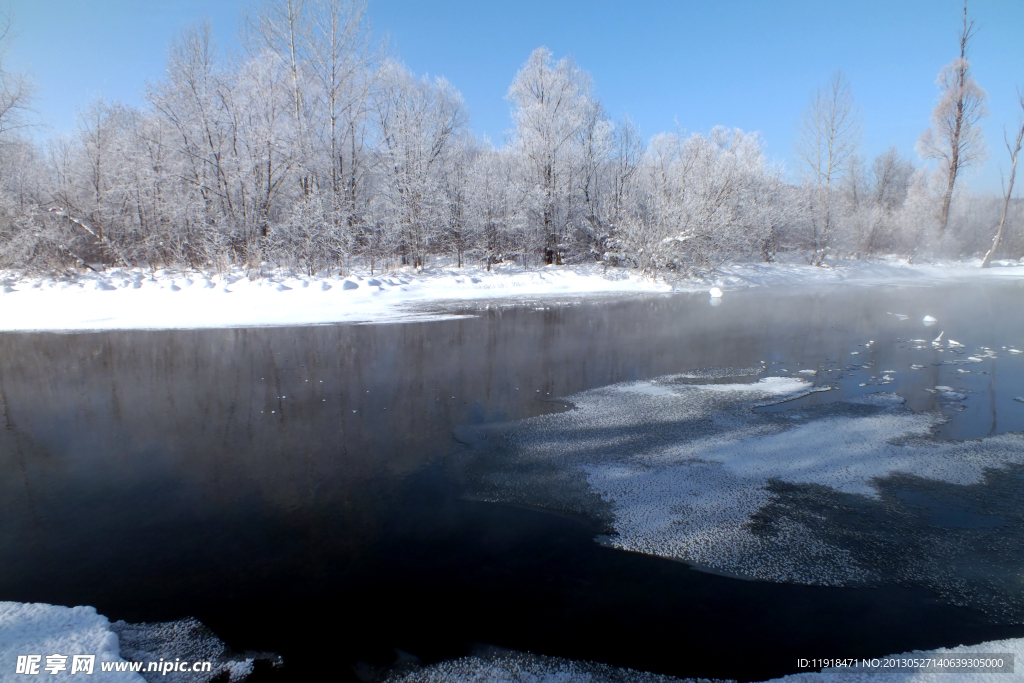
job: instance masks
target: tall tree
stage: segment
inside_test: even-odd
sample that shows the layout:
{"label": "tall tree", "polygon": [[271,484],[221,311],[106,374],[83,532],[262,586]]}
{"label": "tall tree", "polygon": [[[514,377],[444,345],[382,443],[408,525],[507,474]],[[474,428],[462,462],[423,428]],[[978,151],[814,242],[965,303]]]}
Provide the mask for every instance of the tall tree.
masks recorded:
{"label": "tall tree", "polygon": [[555,62],[549,49],[542,47],[536,49],[517,74],[508,91],[507,98],[513,105],[513,117],[516,127],[516,144],[525,161],[524,189],[531,195],[530,221],[542,235],[545,262],[561,264],[564,254],[563,236],[570,219],[573,161],[580,151],[581,134],[599,113],[599,106],[593,97],[590,76],[567,57]]}
{"label": "tall tree", "polygon": [[1013,190],[1017,162],[1024,138],[1024,90],[1018,89],[1018,99],[1022,112],[1022,116],[1015,142],[1012,146],[1009,140],[1004,138],[1005,143],[1011,158],[1011,168],[1004,198],[1001,218],[998,230],[995,236],[991,247],[986,254],[982,264],[982,268],[988,268],[995,253],[999,246],[1004,229],[1010,200]]}
{"label": "tall tree", "polygon": [[939,100],[932,114],[932,125],[920,137],[917,144],[917,150],[922,159],[936,159],[948,179],[942,201],[940,220],[942,233],[947,229],[950,205],[956,180],[965,168],[983,161],[985,157],[985,147],[982,132],[977,123],[988,113],[985,105],[986,93],[973,79],[967,57],[971,41],[976,33],[974,21],[968,20],[966,0],[963,9],[963,22],[959,37],[960,55],[941,70],[936,81],[941,91]]}
{"label": "tall tree", "polygon": [[404,265],[422,267],[436,230],[448,220],[444,183],[447,170],[457,158],[455,143],[466,121],[462,95],[444,79],[418,79],[403,65],[393,61],[385,64],[373,95],[374,111],[380,140],[378,150],[382,179],[376,204],[379,221],[394,235]]}

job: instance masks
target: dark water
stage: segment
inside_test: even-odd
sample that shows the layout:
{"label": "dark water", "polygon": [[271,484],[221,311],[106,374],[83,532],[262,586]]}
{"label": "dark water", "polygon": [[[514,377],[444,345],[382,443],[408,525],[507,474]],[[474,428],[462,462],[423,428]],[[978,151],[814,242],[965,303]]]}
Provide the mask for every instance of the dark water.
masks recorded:
{"label": "dark water", "polygon": [[[758,680],[795,671],[796,657],[867,656],[1024,635],[1022,624],[954,604],[923,588],[897,585],[850,589],[771,584],[700,573],[680,563],[606,548],[592,541],[603,529],[597,520],[468,500],[458,427],[520,419],[564,408],[553,399],[603,385],[710,367],[765,367],[770,375],[818,368],[817,383],[838,388],[800,400],[821,403],[871,391],[898,391],[915,410],[939,410],[950,418],[941,435],[958,440],[1024,429],[1024,355],[1008,354],[1007,344],[1024,349],[1024,285],[1008,283],[934,288],[848,287],[730,293],[714,308],[702,294],[494,307],[464,319],[389,325],[190,331],[0,335],[0,599],[93,605],[112,620],[157,621],[195,615],[237,650],[278,651],[287,662],[277,679],[304,680],[327,673],[343,680],[390,666],[401,649],[427,662],[462,655],[478,642],[677,675]],[[990,531],[1022,524],[1015,510],[980,514],[975,491],[959,506],[956,492],[923,493],[911,483],[886,493],[944,524]],[[1010,473],[998,485],[1011,499],[1024,500],[1024,478]],[[962,350],[916,348],[941,332],[965,345]],[[924,390],[947,384],[965,397],[956,401]],[[1024,551],[999,558],[1012,571],[1024,567]],[[997,356],[966,362],[982,346]],[[925,313],[940,319],[932,329],[920,324]]]}

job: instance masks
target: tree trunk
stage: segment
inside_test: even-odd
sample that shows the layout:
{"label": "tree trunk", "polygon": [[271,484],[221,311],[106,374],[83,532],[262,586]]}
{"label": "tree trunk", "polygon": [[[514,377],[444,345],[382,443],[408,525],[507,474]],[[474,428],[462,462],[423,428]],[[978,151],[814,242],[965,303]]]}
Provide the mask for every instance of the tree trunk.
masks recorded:
{"label": "tree trunk", "polygon": [[[1011,150],[1009,142],[1007,141],[1007,148],[1011,153],[1011,158],[1012,162],[1008,185],[1004,199],[1004,204],[1000,224],[992,245],[983,259],[982,268],[988,268],[995,253],[998,248],[1005,225],[1009,202],[1012,194],[1015,178],[1015,172],[1018,158],[1024,136],[1024,122],[1022,122],[1018,134],[1016,141],[1016,146]],[[1024,94],[1018,91],[1022,110],[1024,110]]]}

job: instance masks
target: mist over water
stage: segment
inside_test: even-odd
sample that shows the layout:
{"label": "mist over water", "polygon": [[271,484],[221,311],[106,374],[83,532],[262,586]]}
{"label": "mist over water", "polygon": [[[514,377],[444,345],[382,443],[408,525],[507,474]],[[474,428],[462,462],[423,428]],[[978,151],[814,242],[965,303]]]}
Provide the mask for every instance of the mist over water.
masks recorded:
{"label": "mist over water", "polygon": [[[1024,635],[1017,613],[985,611],[983,601],[958,601],[891,572],[868,588],[808,586],[745,580],[696,571],[683,563],[594,543],[608,529],[610,508],[565,510],[481,501],[479,445],[469,437],[485,429],[516,433],[528,419],[567,411],[566,397],[614,384],[688,373],[685,382],[753,382],[769,376],[798,377],[827,390],[757,410],[758,420],[786,420],[792,411],[816,411],[874,392],[898,394],[911,412],[939,415],[938,439],[972,439],[1024,431],[1024,368],[1024,333],[1023,286],[1010,282],[914,288],[837,286],[729,293],[714,307],[705,295],[663,295],[442,307],[476,317],[405,324],[187,331],[0,335],[0,599],[94,606],[113,620],[156,621],[196,616],[234,648],[281,652],[287,664],[279,676],[300,679],[318,672],[317,652],[337,653],[340,677],[386,670],[403,650],[426,662],[457,656],[482,643],[677,675],[755,679],[791,672],[796,656],[865,656]],[[904,507],[873,506],[839,492],[774,484],[772,503],[755,521],[766,535],[784,519],[851,515],[879,528],[907,523],[892,510],[914,510],[915,543],[923,547],[935,528],[954,528],[973,539],[1015,539],[1021,532],[1019,471],[1007,470],[965,491],[963,487],[895,478],[883,487],[883,497]],[[1024,556],[999,544],[982,569],[1004,578],[1019,573]],[[940,332],[963,347],[930,343]],[[630,428],[645,439],[654,432],[641,422]],[[750,657],[727,656],[738,648],[751,649]],[[829,542],[844,542],[836,523]]]}

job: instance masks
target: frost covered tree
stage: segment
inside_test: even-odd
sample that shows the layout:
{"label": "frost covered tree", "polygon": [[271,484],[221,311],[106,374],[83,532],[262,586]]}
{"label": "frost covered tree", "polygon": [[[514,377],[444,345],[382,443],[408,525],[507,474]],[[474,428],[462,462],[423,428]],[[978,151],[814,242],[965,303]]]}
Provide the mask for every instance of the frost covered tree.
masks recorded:
{"label": "frost covered tree", "polygon": [[518,190],[519,157],[508,148],[494,149],[486,139],[470,160],[471,165],[467,170],[467,187],[469,220],[475,227],[476,241],[488,270],[494,265],[514,258],[518,254],[524,254],[528,248],[522,218],[523,213],[521,209],[522,197]]}
{"label": "frost covered tree", "polygon": [[981,118],[987,115],[986,94],[973,78],[967,57],[971,41],[976,33],[973,20],[968,20],[966,0],[963,9],[963,24],[959,36],[960,55],[941,70],[936,81],[940,89],[939,100],[932,114],[932,124],[920,137],[917,144],[918,153],[924,159],[937,161],[946,181],[940,212],[941,231],[945,232],[948,223],[950,207],[956,181],[963,170],[984,160],[986,153],[982,132],[978,124]]}
{"label": "frost covered tree", "polygon": [[567,251],[566,237],[579,206],[579,198],[574,191],[574,176],[581,170],[579,162],[587,129],[595,124],[600,115],[600,108],[593,96],[590,76],[567,57],[555,62],[549,49],[542,47],[535,50],[517,74],[508,91],[507,98],[512,104],[512,114],[515,125],[514,146],[522,158],[521,190],[527,198],[528,225],[539,235],[545,263],[562,263]]}
{"label": "frost covered tree", "polygon": [[785,221],[785,206],[781,200],[783,185],[780,171],[766,162],[758,134],[717,126],[708,136],[692,135],[684,140],[678,134],[660,134],[651,139],[638,176],[639,182],[632,189],[608,257],[616,261],[631,263],[652,274],[664,270],[686,273],[712,270],[730,258],[771,260],[774,256],[777,237]]}
{"label": "frost covered tree", "polygon": [[401,64],[390,60],[382,69],[372,96],[375,121],[379,137],[377,152],[380,179],[378,192],[373,201],[374,220],[390,235],[403,265],[422,267],[429,249],[435,241],[439,227],[450,217],[446,212],[445,182],[452,165],[458,158],[455,144],[466,121],[462,96],[444,79],[417,78]]}
{"label": "frost covered tree", "polygon": [[[257,270],[267,263],[318,273],[349,269],[355,260],[371,268],[424,267],[432,255],[449,255],[456,264],[599,262],[637,267],[653,276],[710,272],[731,260],[773,260],[780,251],[803,252],[813,264],[836,252],[913,254],[940,233],[938,206],[945,195],[943,222],[951,222],[962,254],[988,249],[999,214],[997,202],[958,190],[950,212],[948,191],[956,175],[945,174],[942,185],[891,149],[867,164],[855,155],[860,122],[848,83],[839,72],[812,96],[802,121],[798,151],[805,182],[798,188],[785,184],[758,134],[719,126],[704,134],[667,133],[646,139],[628,118],[613,123],[598,101],[589,74],[568,58],[556,60],[546,47],[533,51],[506,91],[514,127],[508,142],[497,148],[467,132],[465,107],[457,90],[444,79],[419,78],[372,44],[364,0],[266,0],[244,22],[241,55],[222,58],[205,23],[187,30],[171,44],[165,77],[148,87],[143,108],[97,101],[82,111],[77,132],[38,148],[21,132],[29,120],[30,82],[0,69],[0,266],[97,267],[114,264],[223,268],[236,263]],[[966,54],[973,27],[965,18],[960,57],[939,79],[949,87],[931,136],[933,152],[949,143],[945,171],[969,166],[979,92],[967,71]],[[998,248],[1015,250],[1014,202],[1005,200]],[[965,110],[957,130],[955,114],[958,105]]]}
{"label": "frost covered tree", "polygon": [[914,167],[911,161],[901,156],[896,147],[892,146],[874,159],[867,177],[867,205],[861,209],[862,214],[866,214],[862,221],[866,227],[861,240],[861,249],[870,255],[880,251],[898,251],[902,249],[898,234],[900,227],[897,220],[897,215],[906,200]]}
{"label": "frost covered tree", "polygon": [[53,236],[52,225],[43,225],[39,206],[44,195],[45,168],[42,156],[25,135],[31,124],[34,84],[28,76],[7,69],[7,55],[12,39],[12,17],[6,12],[0,14],[0,268],[23,263],[34,266],[53,263],[52,251],[59,239]]}
{"label": "frost covered tree", "polygon": [[859,112],[848,79],[837,69],[827,84],[814,92],[804,112],[795,148],[804,173],[807,198],[807,219],[810,227],[809,242],[812,263],[820,266],[834,244],[835,236],[842,214],[836,182],[842,175],[859,142],[861,128]]}
{"label": "frost covered tree", "polygon": [[366,4],[360,0],[308,0],[307,7],[310,14],[310,29],[306,48],[314,102],[313,125],[316,135],[317,168],[321,178],[317,186],[331,190],[342,209],[344,228],[353,232],[360,224],[365,199],[362,195],[368,177],[369,95],[375,83],[374,65],[379,56],[371,47],[368,25],[365,18]]}

